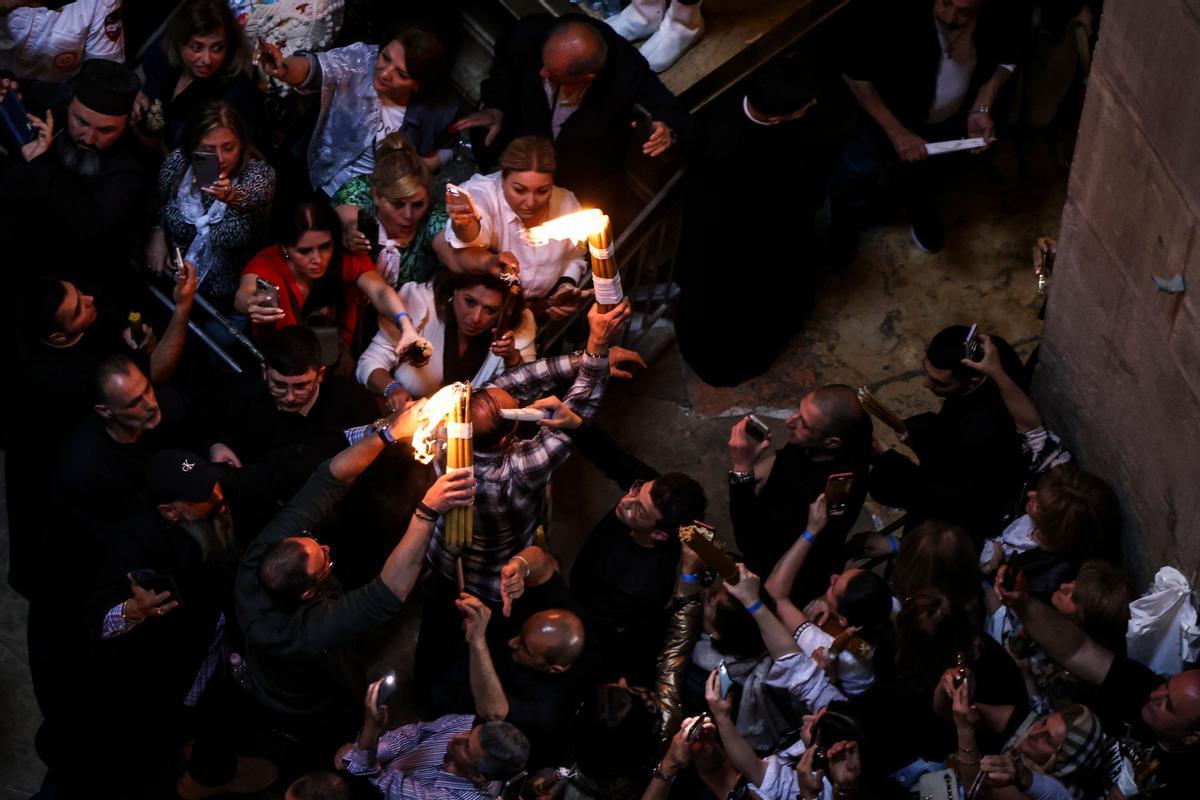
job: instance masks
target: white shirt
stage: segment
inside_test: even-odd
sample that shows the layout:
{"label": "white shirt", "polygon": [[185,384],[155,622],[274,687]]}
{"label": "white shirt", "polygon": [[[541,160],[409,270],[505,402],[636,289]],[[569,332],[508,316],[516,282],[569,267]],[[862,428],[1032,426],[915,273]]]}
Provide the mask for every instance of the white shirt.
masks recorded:
{"label": "white shirt", "polygon": [[[504,199],[500,172],[487,175],[475,175],[460,187],[467,191],[480,218],[480,232],[474,241],[464,242],[454,234],[452,224],[448,221],[445,230],[446,241],[454,248],[482,247],[495,252],[511,252],[518,260],[520,267],[520,281],[526,299],[538,299],[548,296],[561,276],[570,277],[578,284],[584,274],[585,262],[583,248],[571,242],[551,241],[536,248],[525,239],[525,225]],[[573,193],[556,185],[552,190],[546,220],[552,219],[580,210],[581,206]]]}
{"label": "white shirt", "polygon": [[950,39],[954,43],[949,56],[947,52],[949,44],[946,31],[940,21],[934,19],[941,49],[935,94],[926,122],[932,124],[944,122],[958,112],[964,102],[977,61],[977,54],[973,39],[975,21],[951,34]]}
{"label": "white shirt", "polygon": [[380,123],[376,133],[376,142],[382,141],[385,137],[394,132],[400,130],[404,123],[407,111],[407,106],[396,104],[380,95]]}
{"label": "white shirt", "polygon": [[[806,749],[802,740],[798,740],[786,750],[771,755],[764,759],[765,770],[761,785],[750,784],[750,788],[763,800],[793,800],[800,796],[800,786],[796,774],[796,765],[800,760]],[[833,786],[826,775],[822,780],[823,785],[822,800],[830,800],[833,796]]]}
{"label": "white shirt", "polygon": [[[415,398],[430,396],[443,386],[443,360],[442,349],[445,345],[445,325],[437,316],[434,306],[434,296],[431,282],[421,283],[410,282],[402,285],[399,291],[401,298],[417,332],[433,344],[434,354],[425,366],[418,368],[405,363],[398,365],[393,342],[384,330],[379,330],[359,359],[356,370],[356,379],[365,386],[374,369],[385,369]],[[532,313],[526,309],[514,332],[514,345],[527,363],[537,359],[535,341],[537,329]],[[483,386],[505,370],[503,360],[489,352],[475,376],[471,380],[471,386]]]}
{"label": "white shirt", "polygon": [[543,78],[543,87],[551,113],[551,120],[552,138],[556,140],[564,123],[580,106],[587,89],[587,85],[572,95],[566,93],[547,79]]}
{"label": "white shirt", "polygon": [[59,82],[67,81],[77,74],[84,60],[96,58],[124,63],[124,39],[120,0],[78,0],[55,11],[43,8],[18,8],[0,19],[0,69],[9,69],[20,78]]}

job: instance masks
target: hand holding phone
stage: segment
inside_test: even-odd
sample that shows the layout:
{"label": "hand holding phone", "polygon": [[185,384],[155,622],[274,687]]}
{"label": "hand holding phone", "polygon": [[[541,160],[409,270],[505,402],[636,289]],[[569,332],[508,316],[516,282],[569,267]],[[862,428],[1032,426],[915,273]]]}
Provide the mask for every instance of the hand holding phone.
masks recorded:
{"label": "hand holding phone", "polygon": [[276,46],[268,42],[264,37],[260,36],[258,40],[259,50],[259,63],[267,73],[274,77],[281,79],[286,76],[286,68],[282,51]]}
{"label": "hand holding phone", "polygon": [[196,150],[192,155],[192,164],[194,177],[197,185],[203,188],[209,188],[221,178],[221,169],[218,154],[211,150]]}
{"label": "hand holding phone", "polygon": [[984,357],[984,350],[978,334],[978,324],[972,324],[964,341],[964,357],[975,362],[981,362]]}
{"label": "hand holding phone", "polygon": [[730,692],[734,685],[733,681],[729,674],[724,659],[718,663],[717,668],[721,699],[727,699]]}
{"label": "hand holding phone", "polygon": [[634,127],[641,142],[644,143],[648,141],[653,134],[653,124],[654,120],[652,115],[645,107],[640,104],[634,104],[633,108],[634,120]]}
{"label": "hand holding phone", "polygon": [[760,443],[766,440],[770,433],[769,427],[760,419],[755,414],[751,414],[746,417],[746,435],[753,441]]}
{"label": "hand holding phone", "polygon": [[852,472],[832,474],[828,478],[824,494],[826,498],[828,512],[829,516],[840,516],[846,513],[854,477]]}

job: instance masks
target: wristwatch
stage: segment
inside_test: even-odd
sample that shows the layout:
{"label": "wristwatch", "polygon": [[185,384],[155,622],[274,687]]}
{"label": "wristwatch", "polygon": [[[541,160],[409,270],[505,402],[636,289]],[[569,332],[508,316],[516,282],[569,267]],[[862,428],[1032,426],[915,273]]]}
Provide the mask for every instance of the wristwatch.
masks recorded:
{"label": "wristwatch", "polygon": [[397,441],[390,431],[389,419],[385,418],[380,418],[371,424],[371,433],[377,434],[385,446],[395,444]]}
{"label": "wristwatch", "polygon": [[665,773],[661,768],[661,764],[656,764],[652,769],[651,774],[652,778],[657,779],[669,785],[673,783],[677,775]]}
{"label": "wristwatch", "polygon": [[729,483],[732,485],[738,485],[753,482],[754,478],[754,474],[753,471],[744,471],[730,470],[728,474]]}

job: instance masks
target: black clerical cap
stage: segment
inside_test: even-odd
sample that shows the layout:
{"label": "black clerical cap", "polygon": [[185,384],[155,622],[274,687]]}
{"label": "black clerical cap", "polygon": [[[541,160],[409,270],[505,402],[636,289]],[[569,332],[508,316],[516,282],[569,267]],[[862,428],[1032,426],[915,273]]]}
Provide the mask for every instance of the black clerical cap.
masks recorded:
{"label": "black clerical cap", "polygon": [[75,82],[74,97],[85,106],[95,112],[106,115],[117,116],[129,114],[140,87],[140,82],[134,72],[123,64],[105,59],[89,59],[84,61]]}

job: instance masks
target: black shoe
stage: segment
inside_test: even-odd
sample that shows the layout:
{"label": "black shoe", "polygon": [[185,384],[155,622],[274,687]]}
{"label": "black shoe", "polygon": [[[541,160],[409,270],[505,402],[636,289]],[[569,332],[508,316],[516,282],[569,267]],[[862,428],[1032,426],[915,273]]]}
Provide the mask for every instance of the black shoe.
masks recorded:
{"label": "black shoe", "polygon": [[922,251],[928,254],[934,254],[939,252],[943,249],[945,241],[945,232],[943,224],[934,216],[927,218],[913,221],[910,228],[910,232],[913,243]]}

